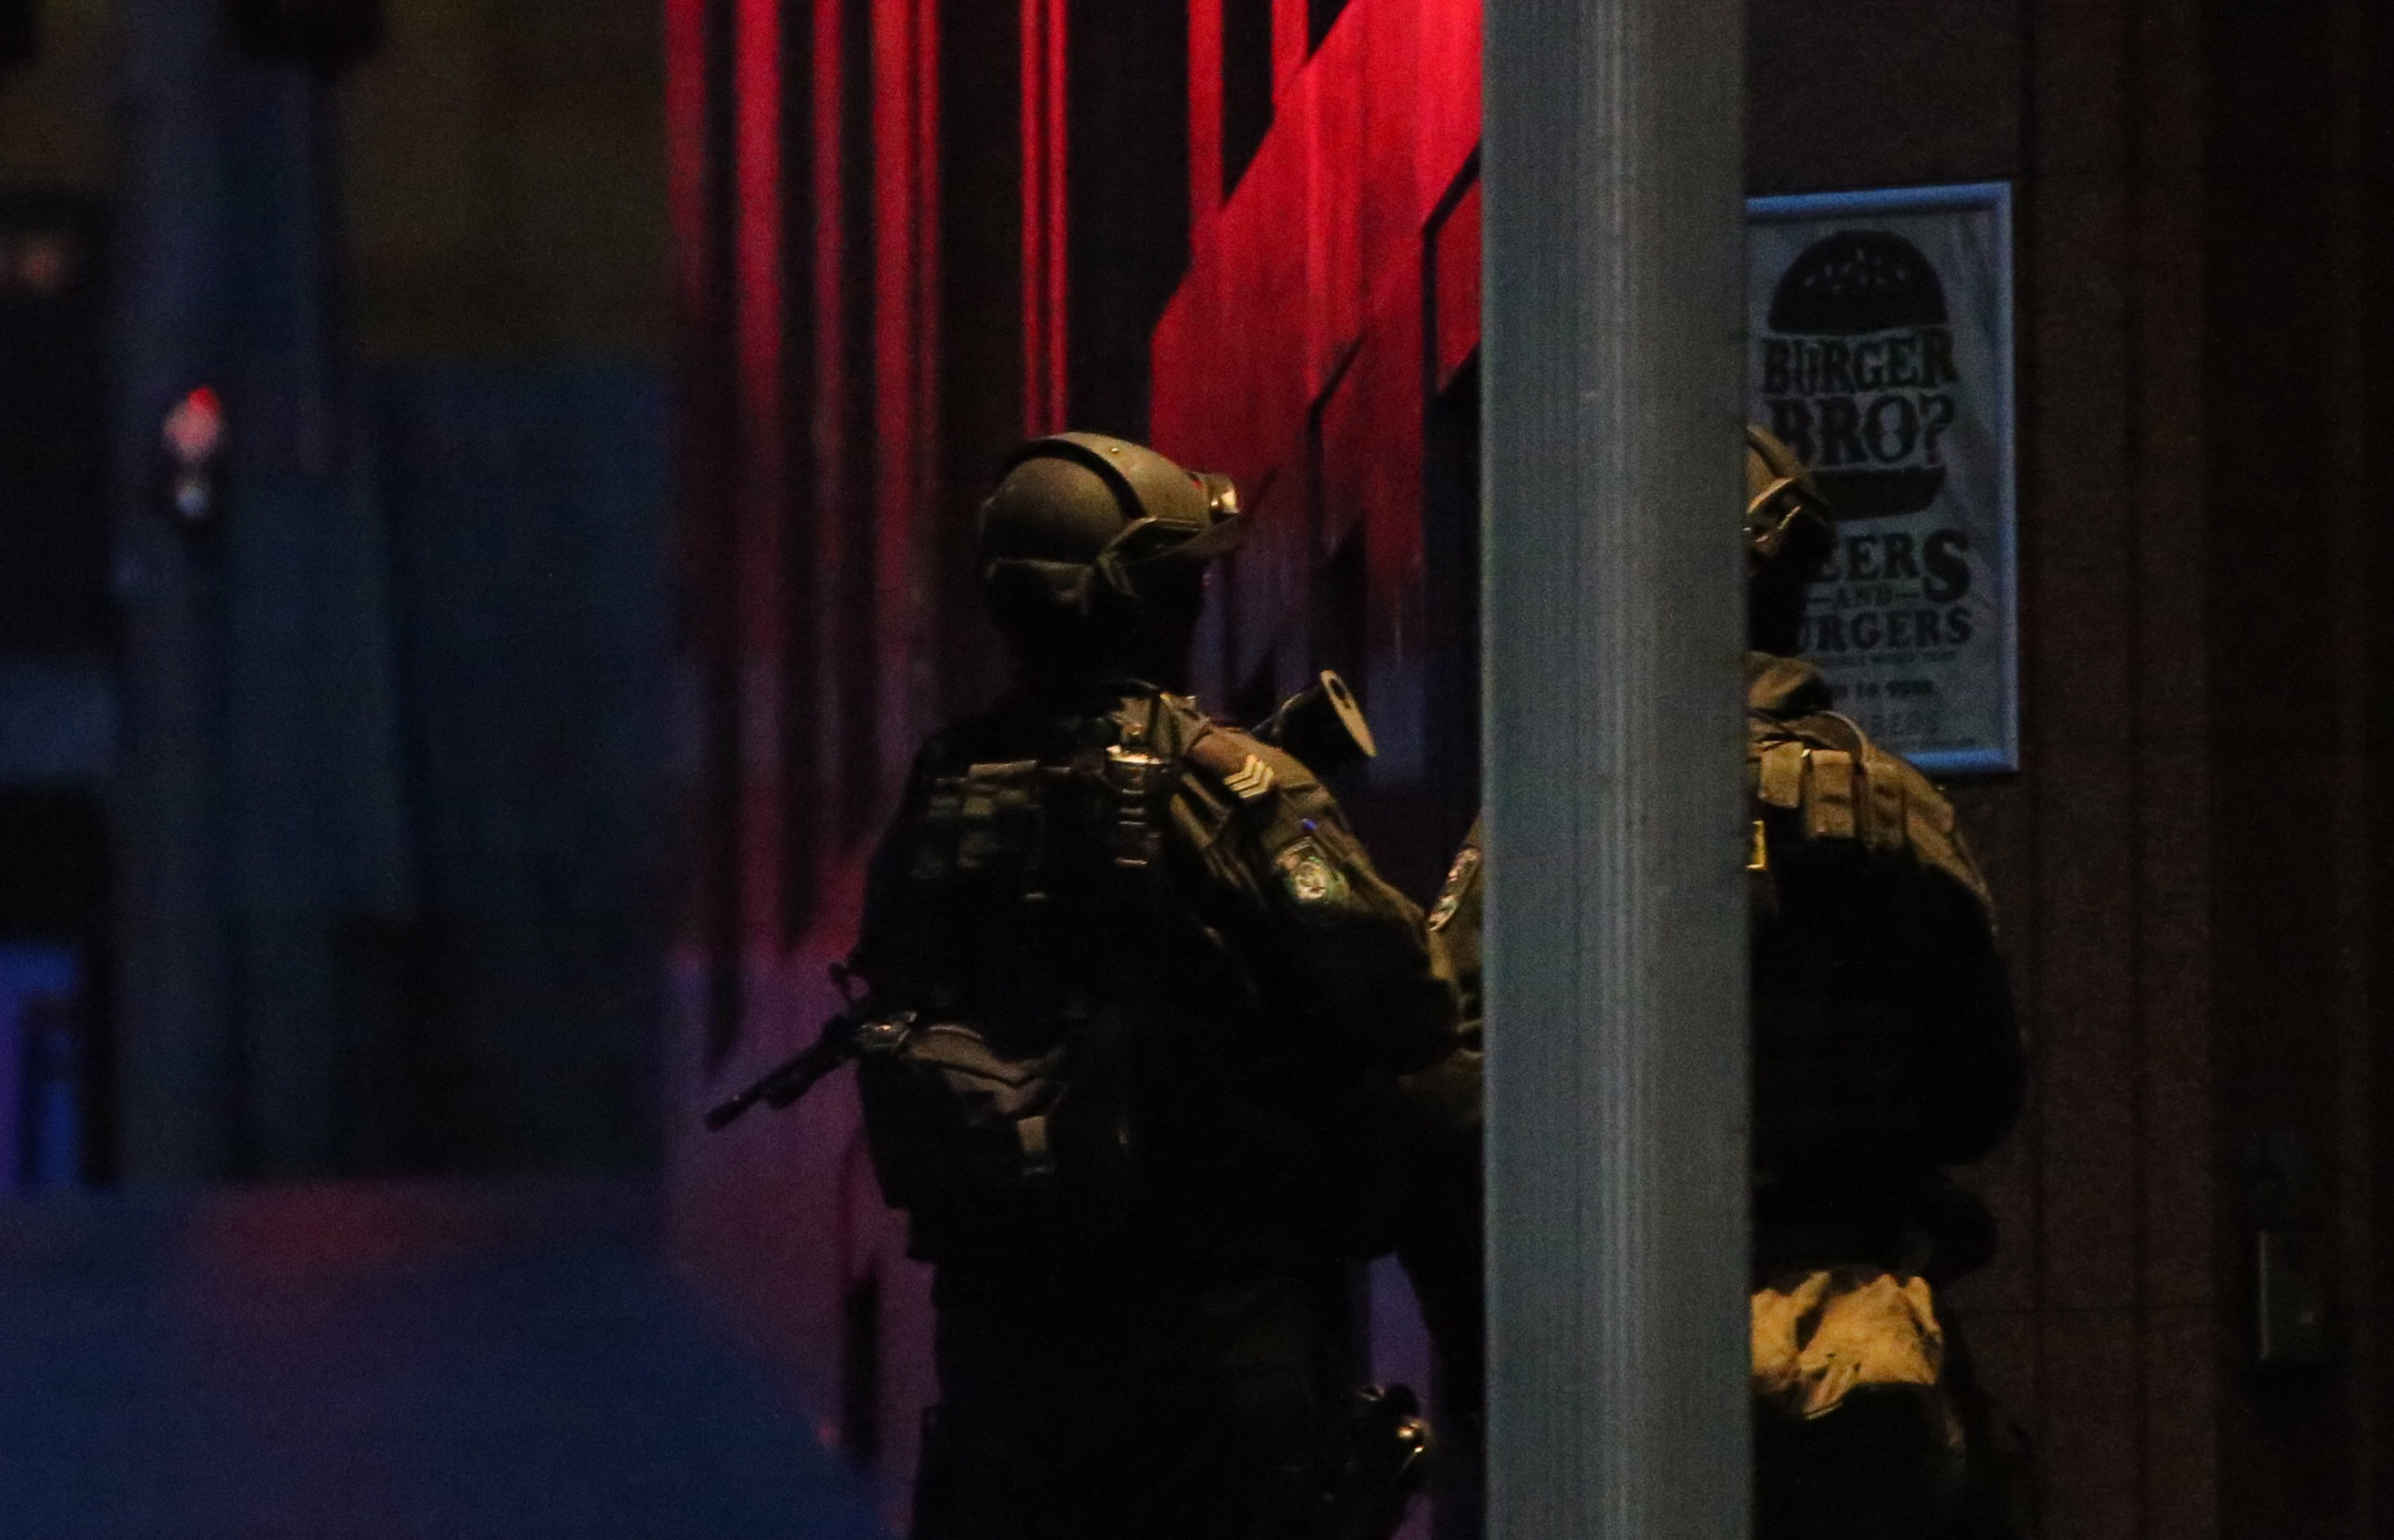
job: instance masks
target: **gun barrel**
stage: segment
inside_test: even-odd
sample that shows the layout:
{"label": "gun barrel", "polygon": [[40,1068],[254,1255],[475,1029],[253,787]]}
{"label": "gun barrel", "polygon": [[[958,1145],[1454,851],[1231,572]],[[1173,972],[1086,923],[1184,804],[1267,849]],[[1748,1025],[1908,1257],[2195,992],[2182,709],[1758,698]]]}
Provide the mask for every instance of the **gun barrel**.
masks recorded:
{"label": "gun barrel", "polygon": [[1376,756],[1376,745],[1360,707],[1347,684],[1334,670],[1323,670],[1315,683],[1292,698],[1251,730],[1255,737],[1288,752],[1319,773]]}
{"label": "gun barrel", "polygon": [[814,1042],[705,1114],[705,1128],[717,1132],[763,1100],[779,1109],[792,1104],[851,1056],[854,1050],[854,1024],[844,1012],[830,1017]]}
{"label": "gun barrel", "polygon": [[753,1085],[712,1108],[704,1116],[704,1125],[709,1132],[718,1132],[743,1114],[761,1099],[761,1093]]}

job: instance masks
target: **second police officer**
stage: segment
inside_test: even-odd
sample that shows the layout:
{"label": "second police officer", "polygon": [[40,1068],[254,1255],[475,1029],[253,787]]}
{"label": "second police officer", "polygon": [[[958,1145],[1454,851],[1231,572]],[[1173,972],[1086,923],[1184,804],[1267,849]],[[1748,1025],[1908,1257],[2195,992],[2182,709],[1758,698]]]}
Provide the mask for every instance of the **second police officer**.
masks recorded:
{"label": "second police officer", "polygon": [[1833,512],[1797,456],[1766,430],[1749,428],[1745,537],[1749,566],[1748,765],[1751,940],[1753,1300],[1757,1536],[1762,1540],[1989,1540],[2020,1532],[2020,1464],[2009,1432],[1979,1387],[1942,1290],[1992,1255],[1994,1228],[1981,1201],[1950,1181],[1950,1169],[1984,1158],[2007,1135],[2021,1106],[2026,1065],[1987,889],[1941,791],[1832,707],[1827,680],[1797,654],[1809,579],[1834,542]]}
{"label": "second police officer", "polygon": [[[1832,710],[1828,682],[1797,655],[1810,578],[1835,539],[1826,501],[1800,460],[1765,429],[1747,432],[1748,720],[1752,1078],[1753,1363],[1757,1540],[2007,1540],[2025,1531],[2022,1459],[2015,1437],[1980,1388],[1939,1290],[1986,1261],[1995,1239],[1984,1206],[1947,1173],[1993,1150],[2017,1118],[2025,1063],[1987,891],[1943,795],[1911,766]],[[1413,1213],[1405,1251],[1445,1367],[1451,1444],[1476,1435],[1482,1366],[1477,1194],[1431,1186]],[[1475,824],[1427,920],[1431,943],[1460,986],[1465,1050],[1408,1081],[1434,1106],[1477,1106],[1483,851]]]}

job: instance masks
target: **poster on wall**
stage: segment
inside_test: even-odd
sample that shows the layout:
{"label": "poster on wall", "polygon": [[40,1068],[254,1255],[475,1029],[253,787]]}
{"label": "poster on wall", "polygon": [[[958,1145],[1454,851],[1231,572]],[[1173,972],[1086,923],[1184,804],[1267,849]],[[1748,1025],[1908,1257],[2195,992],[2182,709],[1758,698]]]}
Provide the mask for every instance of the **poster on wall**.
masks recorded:
{"label": "poster on wall", "polygon": [[1750,413],[1811,464],[1837,518],[1838,546],[1811,590],[1803,648],[1828,679],[1839,709],[1929,772],[1947,775],[2008,771],[2018,768],[2013,306],[2009,184],[1999,183],[1757,198],[1749,202],[1749,397]]}

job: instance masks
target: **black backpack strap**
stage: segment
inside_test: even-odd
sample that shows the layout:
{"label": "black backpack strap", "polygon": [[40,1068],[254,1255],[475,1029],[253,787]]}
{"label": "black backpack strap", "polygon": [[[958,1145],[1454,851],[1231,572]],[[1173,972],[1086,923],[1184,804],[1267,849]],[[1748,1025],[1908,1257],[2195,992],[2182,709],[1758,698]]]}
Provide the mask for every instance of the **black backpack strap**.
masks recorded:
{"label": "black backpack strap", "polygon": [[1112,816],[1107,833],[1114,866],[1120,872],[1161,876],[1165,809],[1175,785],[1176,762],[1160,749],[1159,733],[1168,706],[1159,697],[1150,696],[1132,699],[1115,716],[1119,736],[1104,752],[1103,778],[1111,797]]}

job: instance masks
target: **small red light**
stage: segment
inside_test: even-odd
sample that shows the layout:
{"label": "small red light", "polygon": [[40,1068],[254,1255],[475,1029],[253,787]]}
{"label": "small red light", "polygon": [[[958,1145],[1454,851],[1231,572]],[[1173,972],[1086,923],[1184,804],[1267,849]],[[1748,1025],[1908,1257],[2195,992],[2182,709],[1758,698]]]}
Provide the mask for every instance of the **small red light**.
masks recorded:
{"label": "small red light", "polygon": [[169,515],[187,528],[197,530],[212,524],[218,513],[217,468],[224,456],[228,431],[223,401],[215,390],[205,385],[190,391],[165,416],[160,436],[168,460],[165,498]]}
{"label": "small red light", "polygon": [[220,396],[212,388],[203,386],[191,391],[171,410],[164,422],[163,438],[167,448],[184,466],[196,466],[214,458],[222,449],[226,434],[226,421]]}

